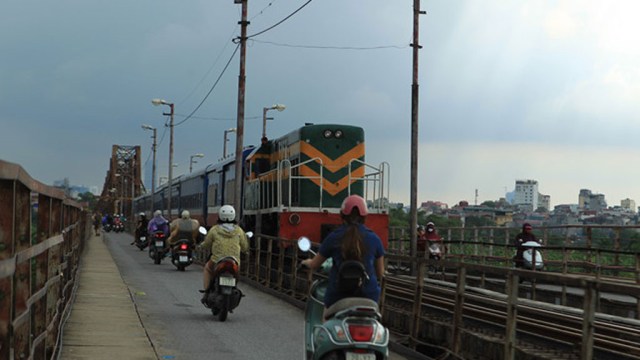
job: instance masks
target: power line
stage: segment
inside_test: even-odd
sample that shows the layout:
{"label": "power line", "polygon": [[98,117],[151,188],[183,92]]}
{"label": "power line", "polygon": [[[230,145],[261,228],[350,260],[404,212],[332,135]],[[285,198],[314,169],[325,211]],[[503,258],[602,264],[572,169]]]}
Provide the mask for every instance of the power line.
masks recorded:
{"label": "power line", "polygon": [[229,40],[220,52],[212,65],[205,74],[202,78],[194,87],[184,99],[178,102],[179,103],[183,103],[190,98],[197,89],[204,81],[209,74],[217,64],[222,55],[226,50],[230,43],[232,43],[233,35],[239,26],[236,26],[233,31],[231,35],[229,36]]}
{"label": "power line", "polygon": [[222,76],[226,71],[228,67],[238,50],[240,46],[238,44],[235,49],[219,76],[206,95],[200,103],[186,118],[174,125],[174,126],[178,126],[182,124],[191,118],[199,109],[207,99],[219,82]]}
{"label": "power line", "polygon": [[268,44],[285,47],[297,48],[320,49],[345,50],[374,50],[394,48],[397,49],[405,49],[411,45],[403,45],[405,46],[397,45],[389,45],[366,47],[342,46],[325,46],[303,45],[297,45],[258,40],[252,39],[253,42]]}
{"label": "power line", "polygon": [[[294,15],[309,4],[312,0],[308,0],[307,2],[297,9],[294,12],[287,16],[283,19],[270,27],[267,28],[259,32],[249,36],[247,36],[247,39],[257,36],[266,32],[276,27],[284,22]],[[236,40],[238,40],[237,37]]]}

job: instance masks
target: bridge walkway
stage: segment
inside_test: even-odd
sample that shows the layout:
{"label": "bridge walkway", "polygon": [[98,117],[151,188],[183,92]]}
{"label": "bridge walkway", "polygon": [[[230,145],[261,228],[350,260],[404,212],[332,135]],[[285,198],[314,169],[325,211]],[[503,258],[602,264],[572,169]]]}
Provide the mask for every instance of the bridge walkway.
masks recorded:
{"label": "bridge walkway", "polygon": [[[164,358],[154,346],[141,320],[141,316],[136,306],[135,297],[125,282],[108,246],[104,241],[106,237],[104,233],[99,236],[92,236],[87,243],[80,267],[78,286],[70,313],[65,322],[62,337],[62,348],[58,357],[65,360],[104,359],[114,359],[155,360]],[[408,349],[406,354],[390,353],[390,359],[394,360],[414,358]],[[425,358],[416,354],[416,358]]]}

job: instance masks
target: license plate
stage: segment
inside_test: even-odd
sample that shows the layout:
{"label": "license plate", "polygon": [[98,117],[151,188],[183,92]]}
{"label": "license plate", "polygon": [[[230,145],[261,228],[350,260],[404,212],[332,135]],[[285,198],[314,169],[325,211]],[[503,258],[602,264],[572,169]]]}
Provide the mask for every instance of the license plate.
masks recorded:
{"label": "license plate", "polygon": [[156,241],[155,244],[156,247],[162,247],[164,246],[164,242],[162,241]]}
{"label": "license plate", "polygon": [[360,353],[346,352],[346,355],[345,360],[375,360],[376,358],[375,354],[369,353],[364,354]]}
{"label": "license plate", "polygon": [[179,261],[182,262],[188,262],[188,256],[179,256]]}
{"label": "license plate", "polygon": [[142,236],[141,238],[140,236],[140,241],[146,241],[146,237]]}
{"label": "license plate", "polygon": [[236,279],[232,277],[220,277],[219,280],[219,284],[223,286],[235,286],[236,284]]}

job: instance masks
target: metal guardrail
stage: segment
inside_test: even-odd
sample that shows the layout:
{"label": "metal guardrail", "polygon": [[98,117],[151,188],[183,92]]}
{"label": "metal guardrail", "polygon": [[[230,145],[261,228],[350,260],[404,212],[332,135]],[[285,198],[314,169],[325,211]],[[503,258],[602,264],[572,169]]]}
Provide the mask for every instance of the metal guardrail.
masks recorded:
{"label": "metal guardrail", "polygon": [[62,190],[43,184],[31,178],[21,166],[0,160],[0,247],[0,359],[50,359],[56,352],[62,319],[69,307],[83,245],[91,230],[88,217],[78,203],[66,197]]}
{"label": "metal guardrail", "polygon": [[[383,289],[380,300],[380,307],[386,327],[403,338],[403,344],[414,349],[425,346],[440,352],[442,358],[463,358],[472,356],[465,343],[465,336],[476,331],[465,324],[474,308],[486,306],[472,301],[474,292],[485,292],[481,287],[473,287],[472,277],[474,282],[483,281],[490,277],[502,279],[502,288],[496,291],[505,311],[500,315],[495,315],[502,333],[498,335],[502,342],[499,352],[503,354],[505,359],[513,359],[515,351],[520,351],[516,334],[530,324],[522,318],[532,303],[544,303],[536,294],[535,282],[560,285],[563,304],[548,303],[544,312],[552,313],[562,307],[580,313],[578,317],[582,325],[564,341],[573,341],[572,351],[583,359],[593,359],[595,350],[609,352],[597,337],[597,332],[603,329],[598,321],[605,317],[607,322],[618,319],[625,323],[623,317],[599,313],[600,302],[595,300],[603,293],[620,293],[633,297],[640,303],[640,286],[633,283],[610,282],[605,279],[568,274],[521,270],[469,263],[454,259],[438,262],[421,257],[415,258],[400,255],[388,254],[386,260],[388,269],[394,264],[403,263],[407,269],[417,268],[417,276],[401,276],[387,275],[383,281]],[[251,239],[249,254],[242,257],[241,274],[245,280],[300,307],[304,306],[312,280],[324,275],[297,268],[298,261],[308,256],[299,252],[294,241],[257,234]],[[433,313],[440,313],[445,306],[448,319],[440,325],[447,328],[445,337],[436,345],[431,330],[425,330],[434,324]],[[428,268],[440,267],[451,270],[453,275],[446,286],[433,284],[439,277]],[[568,287],[583,290],[585,295],[573,306],[564,302]],[[519,277],[525,277],[534,285],[527,285],[526,291],[519,282]],[[640,320],[626,319],[627,325],[640,326]],[[200,261],[206,260],[208,254],[199,254]],[[489,298],[481,294],[480,298]],[[444,292],[444,296],[437,295]]]}

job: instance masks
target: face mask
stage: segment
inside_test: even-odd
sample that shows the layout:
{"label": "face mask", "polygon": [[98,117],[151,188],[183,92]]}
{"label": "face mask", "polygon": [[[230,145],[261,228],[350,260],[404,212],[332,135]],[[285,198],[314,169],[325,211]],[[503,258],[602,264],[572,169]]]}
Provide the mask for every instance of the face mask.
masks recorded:
{"label": "face mask", "polygon": [[429,232],[433,232],[435,230],[431,228],[430,228],[426,230]]}

